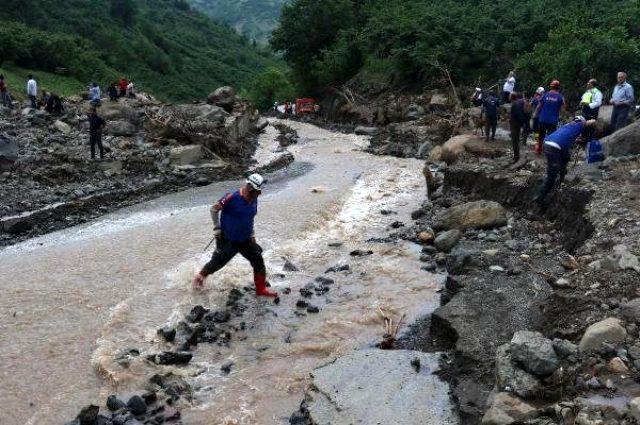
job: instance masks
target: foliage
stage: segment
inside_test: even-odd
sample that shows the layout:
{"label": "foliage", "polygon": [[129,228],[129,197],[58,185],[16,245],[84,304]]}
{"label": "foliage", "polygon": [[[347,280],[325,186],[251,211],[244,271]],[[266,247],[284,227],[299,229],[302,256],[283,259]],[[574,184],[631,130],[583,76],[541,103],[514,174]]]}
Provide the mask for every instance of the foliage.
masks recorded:
{"label": "foliage", "polygon": [[122,75],[134,80],[137,86],[167,100],[184,100],[201,99],[218,86],[229,85],[241,88],[256,74],[270,66],[277,66],[278,62],[268,50],[253,48],[247,40],[231,29],[214,23],[203,14],[191,10],[184,0],[31,0],[4,0],[0,12],[0,57],[21,66],[39,70],[52,71],[59,67],[67,68],[73,77],[86,83],[96,80],[103,85]]}
{"label": "foliage", "polygon": [[512,0],[328,0],[321,2],[310,0],[296,0],[283,8],[281,20],[271,44],[310,87],[319,90],[328,85],[339,85],[353,79],[371,85],[391,84],[396,87],[423,86],[441,82],[443,69],[447,69],[457,84],[493,86],[511,70],[516,69],[520,90],[539,85],[558,77],[571,95],[577,93],[589,77],[594,76],[603,82],[615,81],[615,71],[625,69],[633,76],[640,74],[638,58],[638,38],[640,31],[640,4],[624,0],[594,0],[587,6],[579,0],[530,0],[523,2]]}
{"label": "foliage", "polygon": [[258,42],[262,44],[266,44],[273,30],[277,25],[280,15],[280,11],[283,5],[288,3],[290,0],[189,0],[195,8],[204,12],[213,18],[229,25],[250,39]]}
{"label": "foliage", "polygon": [[293,86],[283,71],[276,68],[269,68],[257,76],[256,75],[249,85],[247,93],[248,97],[259,110],[264,111],[268,110],[276,102],[282,102],[286,100],[292,100],[295,96],[296,92]]}
{"label": "foliage", "polygon": [[28,75],[33,74],[37,80],[39,90],[53,91],[62,96],[72,96],[87,88],[86,84],[84,84],[72,77],[38,70],[21,68],[11,65],[4,65],[0,67],[0,74],[4,75],[9,90],[12,98],[23,101],[26,97],[26,84]]}

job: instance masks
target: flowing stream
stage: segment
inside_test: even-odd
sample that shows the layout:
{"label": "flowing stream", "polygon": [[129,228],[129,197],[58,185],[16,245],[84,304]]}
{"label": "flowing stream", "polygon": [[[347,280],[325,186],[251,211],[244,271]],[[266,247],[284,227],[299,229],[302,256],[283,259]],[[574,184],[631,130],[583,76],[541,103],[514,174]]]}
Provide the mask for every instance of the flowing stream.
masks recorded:
{"label": "flowing stream", "polygon": [[[416,246],[407,242],[366,242],[389,234],[392,222],[410,223],[410,212],[419,206],[425,193],[420,161],[370,155],[361,150],[368,143],[365,137],[335,133],[305,124],[286,122],[300,133],[301,142],[290,148],[297,162],[272,176],[260,201],[256,224],[257,238],[263,248],[272,286],[281,291],[291,287],[291,295],[283,295],[279,304],[247,294],[246,328],[225,347],[212,344],[198,344],[192,362],[186,367],[155,366],[143,360],[145,354],[174,348],[155,335],[158,328],[176,322],[197,303],[212,309],[223,306],[230,288],[241,288],[252,282],[251,266],[240,256],[208,280],[204,292],[191,290],[191,277],[211,255],[202,251],[212,235],[208,207],[227,191],[236,189],[242,183],[229,181],[166,196],[112,214],[88,224],[36,238],[0,251],[0,396],[4,403],[1,424],[59,424],[71,420],[82,406],[92,403],[103,406],[107,395],[141,389],[152,374],[171,370],[186,377],[195,389],[194,405],[182,406],[184,424],[284,424],[300,403],[312,369],[352,350],[373,345],[380,340],[383,333],[378,307],[395,316],[406,313],[408,322],[436,308],[441,279],[420,269]],[[320,275],[336,280],[327,295],[310,300],[321,309],[318,314],[295,315],[300,288]],[[126,368],[114,361],[119,351],[134,347],[143,354]],[[268,150],[275,134],[272,128],[261,137],[261,145]],[[327,267],[349,263],[349,271],[325,274]],[[355,249],[374,251],[370,256],[354,257],[348,254]],[[282,271],[286,258],[300,270],[296,272]],[[219,366],[230,361],[234,363],[231,373],[225,376]],[[440,394],[443,411],[448,409],[447,393]],[[342,241],[342,246],[328,247],[329,241]]]}

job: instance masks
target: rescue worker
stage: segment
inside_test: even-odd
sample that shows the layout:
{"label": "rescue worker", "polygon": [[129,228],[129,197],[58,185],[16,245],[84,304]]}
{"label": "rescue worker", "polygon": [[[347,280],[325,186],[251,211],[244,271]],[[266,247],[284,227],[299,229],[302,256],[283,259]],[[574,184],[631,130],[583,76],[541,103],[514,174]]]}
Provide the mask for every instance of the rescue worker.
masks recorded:
{"label": "rescue worker", "polygon": [[536,111],[538,119],[538,139],[536,145],[536,153],[542,153],[542,144],[546,136],[554,132],[557,128],[561,111],[563,111],[566,107],[564,97],[559,93],[560,83],[558,80],[553,80],[550,85],[550,90],[541,97]]}
{"label": "rescue worker", "polygon": [[511,138],[514,157],[513,163],[519,162],[520,156],[520,139],[521,135],[525,143],[528,136],[528,115],[526,110],[528,109],[527,103],[521,93],[513,92],[511,96],[510,123]]}
{"label": "rescue worker", "polygon": [[27,88],[27,95],[30,102],[30,107],[33,109],[37,109],[37,83],[33,75],[29,73],[28,77]]}
{"label": "rescue worker", "polygon": [[508,76],[503,86],[502,99],[503,103],[510,103],[511,95],[514,91],[516,82],[515,75],[514,71],[510,71]]}
{"label": "rescue worker", "polygon": [[609,104],[613,105],[613,110],[611,120],[612,131],[616,131],[626,126],[629,120],[629,113],[634,101],[634,91],[632,86],[627,81],[627,74],[624,72],[618,72],[617,79],[618,83],[615,87]]}
{"label": "rescue worker", "polygon": [[193,288],[202,288],[206,277],[223,268],[235,255],[239,253],[250,262],[254,273],[254,283],[257,296],[278,297],[278,293],[266,288],[266,270],[262,254],[262,249],[256,242],[254,232],[254,221],[258,208],[258,199],[265,181],[260,174],[252,174],[247,179],[244,185],[234,193],[228,193],[217,202],[210,210],[214,226],[214,235],[216,239],[216,248],[210,260],[193,279]]}
{"label": "rescue worker", "polygon": [[541,99],[545,92],[544,87],[538,87],[530,102],[530,109],[532,112],[532,121],[531,128],[534,134],[534,138],[537,142],[538,138],[538,117],[537,108]]}
{"label": "rescue worker", "polygon": [[119,96],[121,97],[125,97],[128,84],[127,78],[121,77],[118,84],[119,92]]}
{"label": "rescue worker", "polygon": [[601,91],[597,87],[597,81],[594,79],[590,79],[587,84],[587,89],[582,96],[580,104],[582,108],[582,114],[587,120],[596,119],[598,118],[599,110],[602,104],[602,100],[603,96]]}
{"label": "rescue worker", "polygon": [[95,158],[95,150],[96,144],[99,149],[100,159],[103,159],[104,155],[104,150],[102,142],[102,131],[106,125],[105,121],[102,117],[98,116],[96,107],[92,106],[89,112],[88,120],[89,122],[90,139],[91,159],[94,160]]}
{"label": "rescue worker", "polygon": [[583,139],[586,129],[595,128],[596,124],[596,120],[586,120],[581,116],[576,116],[571,123],[566,124],[547,136],[544,142],[544,152],[547,159],[547,171],[545,180],[538,195],[534,200],[542,206],[547,196],[554,186],[559,176],[559,184],[563,181],[567,171],[567,165],[570,159],[570,150],[576,143],[586,141]]}
{"label": "rescue worker", "polygon": [[115,83],[111,83],[107,91],[108,93],[109,98],[111,102],[117,101],[118,97],[118,90],[116,86],[116,83],[114,82]]}
{"label": "rescue worker", "polygon": [[486,118],[485,129],[485,135],[486,141],[489,141],[489,133],[491,129],[491,140],[495,142],[495,135],[497,126],[498,118],[498,109],[500,104],[499,100],[494,92],[490,92],[483,101],[483,113]]}

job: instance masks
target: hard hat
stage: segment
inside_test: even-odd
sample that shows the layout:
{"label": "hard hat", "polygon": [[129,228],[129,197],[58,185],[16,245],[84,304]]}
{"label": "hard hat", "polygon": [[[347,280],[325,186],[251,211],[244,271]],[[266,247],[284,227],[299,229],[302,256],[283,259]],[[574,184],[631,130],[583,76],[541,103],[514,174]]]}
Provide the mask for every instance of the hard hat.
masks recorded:
{"label": "hard hat", "polygon": [[536,93],[540,94],[544,93],[545,90],[544,87],[538,87],[536,91]]}
{"label": "hard hat", "polygon": [[264,178],[259,174],[256,173],[251,175],[247,178],[246,183],[250,185],[254,190],[261,191],[263,186],[265,182]]}
{"label": "hard hat", "polygon": [[550,83],[550,87],[554,88],[558,88],[560,86],[560,82],[558,80],[554,80]]}
{"label": "hard hat", "polygon": [[477,87],[475,89],[476,92],[481,92],[482,91],[481,88]]}
{"label": "hard hat", "polygon": [[575,122],[584,122],[587,120],[583,117],[585,116],[577,115],[579,116],[575,116],[573,120]]}

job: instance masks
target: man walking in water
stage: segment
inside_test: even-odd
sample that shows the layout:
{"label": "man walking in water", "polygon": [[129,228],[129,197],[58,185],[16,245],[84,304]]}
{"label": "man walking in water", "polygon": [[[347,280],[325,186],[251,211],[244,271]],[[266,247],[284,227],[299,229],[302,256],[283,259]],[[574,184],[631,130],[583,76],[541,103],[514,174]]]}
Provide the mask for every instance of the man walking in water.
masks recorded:
{"label": "man walking in water", "polygon": [[254,234],[254,219],[257,214],[258,198],[261,194],[264,180],[260,174],[253,174],[247,178],[244,186],[234,193],[227,194],[211,207],[211,213],[217,245],[211,259],[193,279],[193,288],[202,288],[206,277],[223,268],[235,255],[239,253],[250,262],[254,272],[254,282],[257,296],[278,297],[278,293],[266,289],[266,271],[261,248],[256,242]]}

